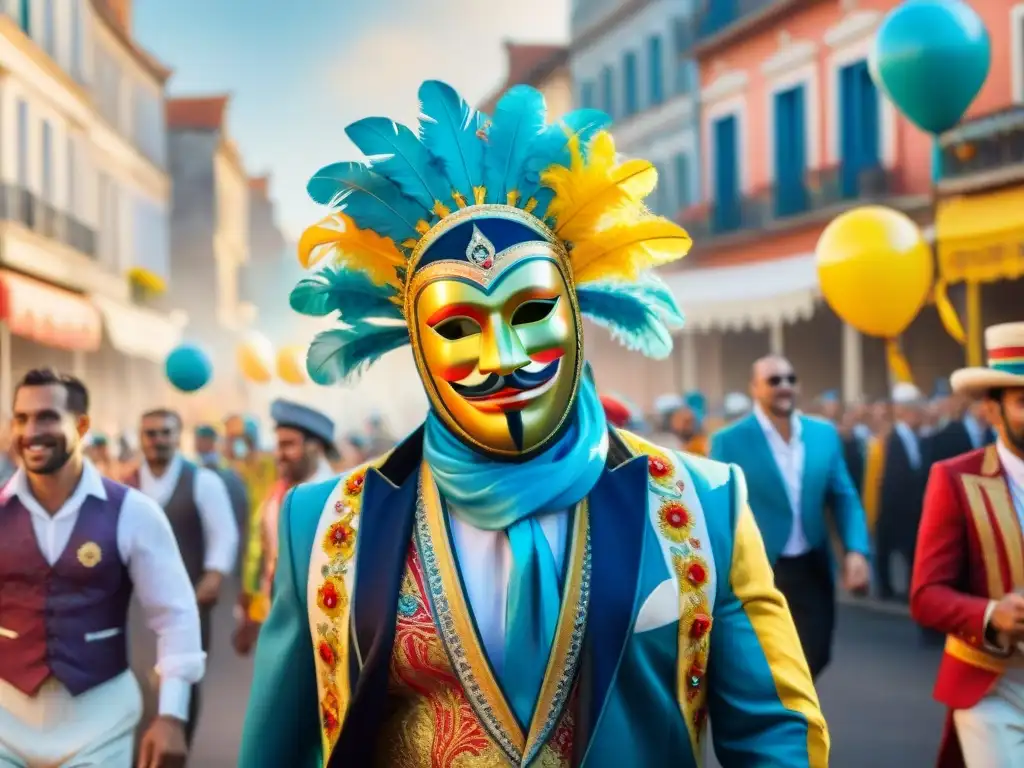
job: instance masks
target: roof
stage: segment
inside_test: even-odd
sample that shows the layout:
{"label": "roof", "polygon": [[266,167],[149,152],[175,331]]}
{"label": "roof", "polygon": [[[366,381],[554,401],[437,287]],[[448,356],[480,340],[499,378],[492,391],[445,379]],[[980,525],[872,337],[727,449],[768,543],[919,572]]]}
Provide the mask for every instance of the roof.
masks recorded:
{"label": "roof", "polygon": [[269,197],[269,192],[270,174],[263,174],[265,175],[249,178],[249,187],[251,191],[265,198]]}
{"label": "roof", "polygon": [[92,0],[93,7],[97,15],[114,36],[126,49],[136,62],[162,85],[171,77],[172,70],[160,62],[154,57],[135,43],[131,36],[130,23],[130,4],[123,0],[119,2],[115,0]]}
{"label": "roof", "polygon": [[223,129],[227,105],[230,98],[227,94],[214,96],[173,98],[167,101],[166,108],[167,126],[173,130],[195,130],[218,131]]}
{"label": "roof", "polygon": [[550,44],[529,44],[506,41],[507,73],[503,84],[479,105],[483,112],[491,112],[501,95],[514,85],[521,84],[539,86],[543,80],[568,61],[568,47],[564,45]]}

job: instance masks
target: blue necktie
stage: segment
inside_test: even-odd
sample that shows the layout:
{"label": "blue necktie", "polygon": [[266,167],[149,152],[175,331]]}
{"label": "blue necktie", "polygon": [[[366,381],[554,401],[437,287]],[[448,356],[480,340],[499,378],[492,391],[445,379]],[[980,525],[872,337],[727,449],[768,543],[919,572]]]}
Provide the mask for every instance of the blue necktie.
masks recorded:
{"label": "blue necktie", "polygon": [[512,564],[507,599],[504,667],[502,676],[502,685],[514,712],[525,730],[529,729],[553,642],[560,608],[560,585],[554,557],[540,524],[531,516],[507,528],[512,556]]}

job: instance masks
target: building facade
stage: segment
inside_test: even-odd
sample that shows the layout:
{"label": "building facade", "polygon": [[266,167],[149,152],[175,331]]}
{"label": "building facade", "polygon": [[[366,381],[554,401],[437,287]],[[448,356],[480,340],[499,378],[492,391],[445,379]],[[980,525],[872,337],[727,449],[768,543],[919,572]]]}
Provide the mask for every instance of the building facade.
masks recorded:
{"label": "building facade", "polygon": [[0,249],[2,299],[0,309],[0,400],[5,411],[10,405],[12,383],[28,368],[49,364],[84,376],[93,393],[92,417],[97,430],[111,433],[133,431],[140,411],[165,399],[162,361],[180,337],[183,318],[168,305],[157,306],[150,296],[164,288],[169,275],[169,209],[171,186],[166,164],[166,135],[163,118],[164,86],[170,72],[137,46],[131,36],[131,5],[125,1],[59,2],[55,0],[5,0],[0,5]]}
{"label": "building facade", "polygon": [[479,105],[479,109],[486,114],[491,114],[502,94],[510,88],[519,84],[531,85],[543,93],[547,105],[549,122],[572,109],[573,101],[572,78],[568,64],[569,52],[567,46],[547,44],[529,44],[506,40],[505,46],[507,63],[505,79],[499,87]]}
{"label": "building facade", "polygon": [[[699,83],[697,65],[692,56],[695,37],[696,13],[702,3],[691,0],[578,0],[572,4],[570,63],[576,107],[602,109],[614,119],[612,130],[619,153],[650,160],[658,170],[658,186],[648,201],[653,211],[671,218],[700,198]],[[649,405],[659,395],[682,385],[678,360],[652,361],[626,352],[599,329],[585,329],[586,350],[601,388],[622,393],[639,404]]]}
{"label": "building facade", "polygon": [[250,182],[237,147],[225,129],[229,97],[221,95],[171,99],[167,105],[167,123],[169,131],[169,165],[173,181],[169,302],[188,312],[187,338],[208,348],[215,368],[213,380],[200,397],[180,398],[188,418],[208,420],[222,418],[226,402],[233,409],[247,408],[249,389],[242,379],[236,363],[236,348],[255,319],[256,308],[242,297],[242,272],[250,257]]}

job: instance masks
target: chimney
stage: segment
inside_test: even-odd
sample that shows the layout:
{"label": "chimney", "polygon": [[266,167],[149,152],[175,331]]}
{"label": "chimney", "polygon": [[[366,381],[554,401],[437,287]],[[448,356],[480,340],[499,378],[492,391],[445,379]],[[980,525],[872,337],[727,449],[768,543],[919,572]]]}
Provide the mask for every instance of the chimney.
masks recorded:
{"label": "chimney", "polygon": [[126,33],[131,34],[132,10],[132,0],[105,0],[108,7],[114,16],[119,27]]}

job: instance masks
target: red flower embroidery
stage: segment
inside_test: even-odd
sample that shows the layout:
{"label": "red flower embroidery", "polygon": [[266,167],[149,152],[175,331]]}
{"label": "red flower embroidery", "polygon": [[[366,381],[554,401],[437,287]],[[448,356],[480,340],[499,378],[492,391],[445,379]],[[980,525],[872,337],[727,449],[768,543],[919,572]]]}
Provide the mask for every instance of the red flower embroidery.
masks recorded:
{"label": "red flower embroidery", "polygon": [[318,645],[318,654],[323,662],[330,667],[334,666],[336,662],[336,658],[334,650],[329,642],[325,641],[321,641]]}
{"label": "red flower embroidery", "polygon": [[668,502],[662,509],[662,518],[665,524],[670,527],[676,529],[687,527],[690,523],[690,516],[688,511],[685,506],[677,502]]}
{"label": "red flower embroidery", "polygon": [[652,477],[656,479],[663,479],[671,475],[673,470],[671,465],[664,457],[653,455],[648,459],[649,471]]}
{"label": "red flower embroidery", "polygon": [[336,714],[322,707],[322,717],[324,730],[329,734],[333,733],[338,727],[339,723]]}
{"label": "red flower embroidery", "polygon": [[350,558],[354,551],[356,539],[354,528],[344,519],[329,526],[324,539],[323,548],[329,555],[339,555],[346,560]]}
{"label": "red flower embroidery", "polygon": [[691,584],[697,587],[701,587],[706,583],[708,575],[705,567],[702,563],[694,561],[690,563],[686,571],[686,577]]}
{"label": "red flower embroidery", "polygon": [[695,537],[691,537],[688,541],[691,547],[698,549],[701,548],[701,540]]}
{"label": "red flower embroidery", "polygon": [[346,494],[350,496],[355,496],[360,494],[364,486],[366,471],[364,470],[359,470],[350,475],[346,481],[345,490]]}
{"label": "red flower embroidery", "polygon": [[704,730],[703,729],[707,719],[707,712],[706,708],[702,707],[694,713],[694,725],[699,732]]}
{"label": "red flower embroidery", "polygon": [[341,586],[332,578],[328,578],[318,589],[317,596],[317,602],[325,614],[333,618],[337,617],[346,604],[346,597]]}
{"label": "red flower embroidery", "polygon": [[707,614],[699,613],[693,619],[690,628],[690,637],[694,639],[700,639],[704,637],[710,629],[712,624],[711,618]]}

